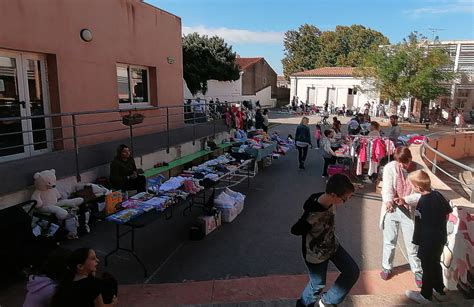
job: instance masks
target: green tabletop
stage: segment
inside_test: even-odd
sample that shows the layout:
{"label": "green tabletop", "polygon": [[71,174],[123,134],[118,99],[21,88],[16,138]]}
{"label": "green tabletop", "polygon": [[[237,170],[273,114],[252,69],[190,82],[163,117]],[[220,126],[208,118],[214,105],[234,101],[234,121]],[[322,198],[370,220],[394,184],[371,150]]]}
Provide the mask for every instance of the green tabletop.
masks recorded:
{"label": "green tabletop", "polygon": [[215,150],[201,150],[192,154],[181,157],[168,163],[168,165],[150,169],[145,171],[144,175],[147,179],[158,175],[162,173],[191,162],[197,159],[208,155],[216,151],[224,149],[231,147],[235,143],[222,143],[224,144],[219,144]]}

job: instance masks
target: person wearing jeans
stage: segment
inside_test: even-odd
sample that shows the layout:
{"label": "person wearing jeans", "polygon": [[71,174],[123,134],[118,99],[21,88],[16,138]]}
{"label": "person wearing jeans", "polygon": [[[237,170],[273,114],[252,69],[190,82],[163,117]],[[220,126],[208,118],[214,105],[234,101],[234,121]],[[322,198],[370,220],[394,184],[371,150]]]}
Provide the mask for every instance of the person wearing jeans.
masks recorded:
{"label": "person wearing jeans", "polygon": [[312,147],[310,130],[308,125],[309,123],[309,117],[303,117],[300,124],[297,128],[295,136],[296,146],[298,150],[299,156],[298,154],[299,166],[300,169],[305,169],[304,165],[307,155],[309,145]]}
{"label": "person wearing jeans", "polygon": [[[341,205],[349,199],[354,191],[354,187],[347,176],[340,174],[336,174],[328,179],[325,192],[312,194],[305,203],[303,207],[304,212],[300,219],[291,227],[291,234],[302,237],[302,254],[308,269],[309,281],[297,302],[296,306],[311,306],[319,300],[319,306],[328,306],[341,303],[350,291],[360,275],[360,270],[355,262],[338,241],[335,235],[335,215],[336,207]],[[340,273],[333,286],[327,292],[321,293],[326,285],[326,277],[329,260],[337,267]]]}
{"label": "person wearing jeans", "polygon": [[400,227],[403,233],[406,251],[411,270],[414,273],[417,286],[421,288],[422,284],[422,269],[420,260],[417,256],[418,250],[418,246],[412,243],[412,239],[414,231],[414,222],[412,217],[412,213],[421,195],[414,192],[407,178],[409,172],[415,169],[413,162],[411,152],[408,147],[397,147],[394,156],[395,161],[387,163],[383,169],[382,202],[379,226],[383,232],[383,246],[382,269],[380,273],[381,279],[386,280],[390,279],[393,275],[392,269],[395,250],[397,243],[398,232]]}
{"label": "person wearing jeans", "polygon": [[336,251],[328,260],[318,264],[314,264],[306,261],[305,263],[307,267],[310,280],[303,291],[301,298],[301,302],[306,306],[316,301],[319,295],[326,285],[327,268],[330,260],[340,272],[340,273],[333,286],[325,293],[320,296],[320,298],[323,302],[323,304],[338,304],[342,302],[359,277],[360,272],[358,267],[352,258],[340,244]]}

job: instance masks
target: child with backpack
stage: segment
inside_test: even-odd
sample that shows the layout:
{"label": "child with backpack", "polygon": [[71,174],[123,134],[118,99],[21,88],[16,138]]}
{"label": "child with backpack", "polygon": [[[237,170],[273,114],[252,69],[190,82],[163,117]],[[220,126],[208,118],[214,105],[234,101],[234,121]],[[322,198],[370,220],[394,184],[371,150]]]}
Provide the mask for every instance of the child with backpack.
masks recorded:
{"label": "child with backpack", "polygon": [[[303,207],[304,212],[300,219],[291,227],[291,234],[302,237],[302,253],[307,267],[310,280],[297,302],[295,306],[313,306],[319,299],[319,306],[331,306],[342,302],[358,279],[360,272],[359,267],[338,241],[335,235],[335,209],[347,201],[351,196],[355,189],[348,177],[342,174],[336,174],[329,178],[324,192],[312,194],[305,203]],[[321,293],[325,287],[327,270],[330,260],[341,272],[334,284],[327,292]]]}

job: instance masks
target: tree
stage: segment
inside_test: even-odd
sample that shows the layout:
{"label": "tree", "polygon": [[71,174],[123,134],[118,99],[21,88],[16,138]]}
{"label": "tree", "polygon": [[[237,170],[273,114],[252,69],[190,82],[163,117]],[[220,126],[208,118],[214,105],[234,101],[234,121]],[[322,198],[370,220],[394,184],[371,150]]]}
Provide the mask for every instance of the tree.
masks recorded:
{"label": "tree", "polygon": [[321,67],[348,66],[354,67],[360,65],[361,61],[369,50],[377,48],[380,45],[388,44],[389,40],[380,32],[370,29],[360,25],[344,26],[337,26],[334,31],[327,31],[321,32],[316,26],[306,24],[299,27],[297,31],[293,30],[287,31],[284,39],[285,57],[282,61],[284,69],[284,74],[288,78],[292,73]]}
{"label": "tree", "polygon": [[292,73],[316,68],[317,58],[321,50],[321,46],[319,38],[322,32],[316,27],[305,23],[304,25],[300,26],[298,30],[290,30],[285,33],[284,40],[285,57],[282,61],[285,77],[288,78]]}
{"label": "tree", "polygon": [[388,45],[390,40],[381,33],[361,25],[352,25],[350,26],[337,26],[334,31],[327,31],[323,32],[320,38],[323,48],[317,62],[317,67],[347,66],[356,67],[360,65],[366,53],[370,50],[377,48],[381,45]]}
{"label": "tree", "polygon": [[200,90],[204,95],[207,91],[207,80],[230,81],[236,81],[240,76],[238,67],[235,63],[236,54],[232,51],[232,47],[227,45],[223,39],[216,36],[209,37],[205,35],[201,36],[197,33],[191,33],[183,37],[183,61],[184,79],[190,92],[194,95]]}
{"label": "tree", "polygon": [[425,103],[449,92],[449,85],[457,76],[455,72],[450,68],[451,60],[446,50],[440,45],[435,44],[430,44],[426,38],[415,31],[400,43],[396,45],[382,47],[374,50],[365,57],[363,66],[355,72],[364,79],[363,88],[368,89],[374,88],[379,91],[382,99],[392,101],[394,110],[401,99],[412,97],[420,101]]}

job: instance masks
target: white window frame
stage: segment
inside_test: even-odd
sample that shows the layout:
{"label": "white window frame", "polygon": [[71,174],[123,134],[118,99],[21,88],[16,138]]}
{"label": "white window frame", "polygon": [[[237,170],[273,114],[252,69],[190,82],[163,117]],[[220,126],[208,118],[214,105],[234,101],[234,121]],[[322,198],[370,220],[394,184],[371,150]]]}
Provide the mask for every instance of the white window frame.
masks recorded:
{"label": "white window frame", "polygon": [[[129,80],[128,79],[129,91],[130,95],[129,97],[130,103],[126,104],[127,103],[121,103],[117,101],[118,104],[120,109],[128,109],[144,107],[148,107],[151,105],[150,96],[150,71],[148,67],[144,66],[124,64],[122,63],[116,63],[116,67],[115,71],[116,77],[115,79],[117,80],[117,68],[119,67],[126,68]],[[132,68],[136,68],[144,70],[146,70],[147,74],[147,89],[148,101],[146,102],[133,102],[132,92],[132,82],[130,82],[131,75],[132,77],[131,70]],[[117,92],[117,100],[118,98],[118,85],[116,80]]]}

